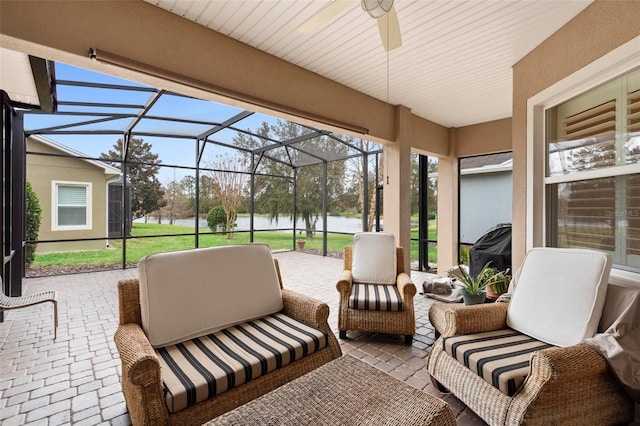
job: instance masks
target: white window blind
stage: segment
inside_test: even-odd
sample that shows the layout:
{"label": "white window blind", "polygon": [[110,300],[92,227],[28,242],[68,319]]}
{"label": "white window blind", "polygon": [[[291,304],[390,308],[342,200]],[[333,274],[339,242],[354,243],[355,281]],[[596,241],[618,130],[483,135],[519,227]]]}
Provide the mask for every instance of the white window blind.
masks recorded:
{"label": "white window blind", "polygon": [[619,267],[640,271],[640,69],[630,73],[561,104],[547,111],[547,243],[552,246],[594,248],[614,254],[614,263]]}
{"label": "white window blind", "polygon": [[54,230],[78,230],[91,228],[91,184],[78,182],[53,182],[54,200],[52,224]]}

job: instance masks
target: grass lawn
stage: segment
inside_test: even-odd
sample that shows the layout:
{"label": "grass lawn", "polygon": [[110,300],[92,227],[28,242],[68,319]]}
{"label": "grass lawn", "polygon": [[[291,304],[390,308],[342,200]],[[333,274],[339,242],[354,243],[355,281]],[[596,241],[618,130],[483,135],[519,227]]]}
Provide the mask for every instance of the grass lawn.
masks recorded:
{"label": "grass lawn", "polygon": [[[174,225],[142,223],[134,223],[132,227],[132,238],[126,241],[127,263],[136,263],[147,254],[195,248],[195,235],[181,235],[193,233],[193,228]],[[99,250],[75,251],[37,254],[33,266],[105,265],[120,265],[122,261],[122,240],[110,240],[110,247]],[[260,242],[268,244],[274,251],[294,249],[294,242],[292,233],[272,231],[254,232],[254,242]],[[212,234],[207,232],[199,234],[199,247],[208,247],[235,244],[242,244],[249,243],[250,232],[234,232],[232,239],[227,239],[226,234]],[[327,248],[328,252],[342,253],[344,246],[352,243],[352,235],[328,233]],[[322,251],[322,234],[318,233],[314,238],[306,239],[305,250]],[[418,243],[413,240],[411,249],[413,261],[418,258]],[[435,263],[436,257],[436,247],[429,248],[429,261]],[[429,239],[435,239],[435,224],[429,224]],[[412,238],[417,238],[419,232],[415,229],[412,233]],[[157,236],[163,234],[178,234],[170,236]]]}

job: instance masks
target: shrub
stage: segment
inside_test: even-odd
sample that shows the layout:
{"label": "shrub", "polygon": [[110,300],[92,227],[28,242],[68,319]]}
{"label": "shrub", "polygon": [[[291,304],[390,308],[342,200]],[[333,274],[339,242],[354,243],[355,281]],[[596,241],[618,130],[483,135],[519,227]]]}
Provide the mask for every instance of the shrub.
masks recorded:
{"label": "shrub", "polygon": [[[26,220],[26,240],[37,240],[41,221],[42,212],[38,196],[33,190],[29,181],[26,184],[25,212]],[[26,266],[30,266],[34,262],[37,245],[36,243],[26,244],[25,253],[25,262]]]}
{"label": "shrub", "polygon": [[226,227],[226,214],[222,206],[212,208],[208,213],[207,218],[207,224],[211,231],[215,231],[219,228],[224,231]]}

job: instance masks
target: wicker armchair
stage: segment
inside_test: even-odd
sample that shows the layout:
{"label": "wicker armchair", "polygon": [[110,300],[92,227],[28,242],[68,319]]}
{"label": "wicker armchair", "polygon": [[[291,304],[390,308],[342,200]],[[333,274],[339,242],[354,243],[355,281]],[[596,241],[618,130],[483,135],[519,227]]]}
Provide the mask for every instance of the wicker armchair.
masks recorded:
{"label": "wicker armchair", "polygon": [[[350,307],[350,298],[354,290],[354,283],[359,283],[354,278],[353,270],[354,262],[354,246],[346,246],[344,250],[344,269],[340,276],[336,286],[340,296],[340,300],[338,316],[338,326],[340,339],[345,339],[347,330],[355,330],[369,332],[375,332],[404,335],[405,342],[411,343],[415,332],[415,317],[413,299],[416,293],[416,288],[408,273],[404,271],[403,247],[395,247],[395,242],[391,248],[395,248],[395,284],[388,284],[380,285],[381,288],[386,286],[395,287],[401,300],[402,309],[395,311]],[[372,233],[363,233],[354,235],[354,240],[360,236],[366,235],[366,237],[379,238],[394,237],[388,234]],[[374,259],[368,258],[366,264],[373,265],[379,262]]]}
{"label": "wicker armchair", "polygon": [[[478,333],[499,332],[506,330],[513,334],[517,334],[510,326],[518,321],[509,320],[513,305],[498,303],[468,306],[439,303],[432,305],[429,316],[434,326],[441,335],[431,349],[427,363],[427,369],[436,385],[443,391],[450,391],[490,425],[549,425],[618,424],[633,421],[634,403],[625,393],[611,372],[604,357],[588,343],[580,343],[583,337],[578,337],[575,344],[563,345],[553,344],[544,349],[536,350],[529,355],[528,372],[521,386],[511,396],[497,388],[468,366],[486,361],[482,357],[500,357],[494,352],[474,359],[480,353],[477,347],[471,348],[475,355],[461,354],[461,346],[457,347],[456,358],[446,351],[448,337],[454,340],[461,336],[469,339],[470,346],[487,337]],[[562,263],[562,254],[551,248],[551,255],[557,263]],[[560,315],[564,318],[568,317],[572,308],[568,306]],[[524,282],[519,282],[513,297],[517,296]],[[608,274],[607,270],[600,279],[606,285]],[[534,305],[537,301],[528,298],[523,301]],[[556,328],[560,328],[565,324],[556,320]],[[572,274],[576,276],[576,268],[568,267]],[[544,274],[537,264],[535,272]],[[542,322],[548,318],[533,318]],[[529,278],[537,276],[528,272]],[[485,374],[491,379],[491,371]],[[491,344],[500,346],[496,340]],[[465,364],[459,360],[465,357]]]}
{"label": "wicker armchair", "polygon": [[[230,389],[214,397],[174,413],[169,412],[164,395],[159,360],[142,328],[140,301],[139,280],[135,278],[120,281],[118,285],[119,307],[119,325],[114,337],[122,363],[122,387],[130,417],[133,425],[199,425],[221,414],[231,410],[321,366],[341,356],[341,349],[327,322],[329,311],[327,304],[286,289],[282,289],[283,308],[282,313],[320,329],[328,335],[327,347],[294,362],[248,382]],[[282,283],[276,259],[274,260],[281,287]]]}

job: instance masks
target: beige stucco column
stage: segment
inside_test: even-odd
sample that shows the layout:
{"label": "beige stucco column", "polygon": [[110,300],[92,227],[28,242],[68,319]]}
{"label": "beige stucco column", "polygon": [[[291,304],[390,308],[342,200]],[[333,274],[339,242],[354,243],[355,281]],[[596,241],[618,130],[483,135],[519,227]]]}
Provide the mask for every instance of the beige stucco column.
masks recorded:
{"label": "beige stucco column", "polygon": [[[459,222],[458,217],[459,208],[458,207],[458,157],[452,153],[448,157],[438,157],[438,182],[437,239],[438,254],[437,263],[438,267],[437,274],[440,276],[445,276],[448,269],[452,266],[458,264],[458,238],[459,234],[458,229]],[[450,129],[450,140],[451,146],[455,146],[455,129]]]}
{"label": "beige stucco column", "polygon": [[411,141],[412,137],[411,112],[407,107],[397,106],[396,111],[396,142],[384,145],[383,164],[384,173],[383,178],[384,185],[383,198],[384,232],[395,234],[397,244],[405,248],[404,254],[405,270],[410,271],[411,225],[410,221],[411,213],[410,179],[411,173]]}

